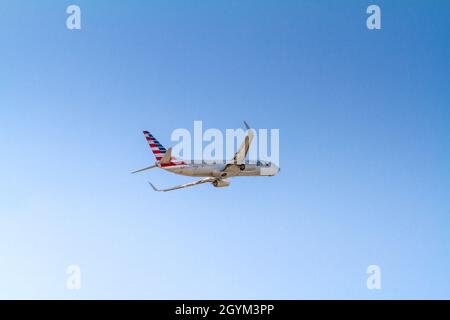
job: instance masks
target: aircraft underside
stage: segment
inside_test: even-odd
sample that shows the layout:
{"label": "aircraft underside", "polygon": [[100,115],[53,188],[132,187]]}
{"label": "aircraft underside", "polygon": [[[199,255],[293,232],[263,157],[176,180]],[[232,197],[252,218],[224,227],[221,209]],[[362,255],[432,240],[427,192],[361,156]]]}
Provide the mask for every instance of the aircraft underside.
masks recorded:
{"label": "aircraft underside", "polygon": [[182,175],[196,177],[214,177],[221,178],[239,176],[257,176],[261,175],[260,168],[254,164],[233,165],[233,168],[224,171],[226,165],[208,165],[200,164],[198,165],[195,164],[191,165],[182,165],[173,167],[165,168],[164,169],[171,172]]}

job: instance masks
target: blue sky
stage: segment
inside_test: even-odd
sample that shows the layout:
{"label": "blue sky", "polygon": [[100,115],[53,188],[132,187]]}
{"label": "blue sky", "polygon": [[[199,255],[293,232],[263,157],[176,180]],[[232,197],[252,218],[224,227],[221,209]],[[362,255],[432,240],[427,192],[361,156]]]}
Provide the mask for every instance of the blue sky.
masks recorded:
{"label": "blue sky", "polygon": [[[229,1],[1,1],[0,11],[0,298],[85,298],[214,299],[218,298],[333,299],[450,298],[450,131],[449,127],[450,77],[450,3],[446,1]],[[153,192],[146,183],[150,180],[159,186],[168,186],[193,180],[158,170],[131,176],[130,170],[151,164],[154,160],[141,131],[146,128],[168,147],[171,133],[176,128],[192,128],[194,120],[202,120],[205,128],[240,128],[244,118],[256,128],[280,128],[280,174],[276,177],[235,178],[229,188],[216,189],[208,185],[161,194]],[[70,31],[65,28],[67,6],[74,3],[82,8],[82,29]],[[366,28],[366,7],[378,3],[382,12],[382,30],[370,31]],[[366,267],[373,264],[381,266],[382,290],[366,289]],[[66,267],[73,264],[81,266],[81,290],[66,290]]]}

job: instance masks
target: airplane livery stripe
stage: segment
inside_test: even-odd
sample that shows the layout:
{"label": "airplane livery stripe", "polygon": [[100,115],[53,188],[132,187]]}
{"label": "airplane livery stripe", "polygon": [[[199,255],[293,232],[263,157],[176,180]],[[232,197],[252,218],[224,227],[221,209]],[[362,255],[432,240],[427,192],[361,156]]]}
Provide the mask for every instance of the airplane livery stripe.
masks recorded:
{"label": "airplane livery stripe", "polygon": [[[147,131],[143,131],[145,137],[157,161],[160,161],[167,151],[165,147],[152,135]],[[184,162],[176,162],[171,161],[170,163],[164,165],[167,166],[171,166],[182,163]],[[175,158],[172,159],[176,160]]]}

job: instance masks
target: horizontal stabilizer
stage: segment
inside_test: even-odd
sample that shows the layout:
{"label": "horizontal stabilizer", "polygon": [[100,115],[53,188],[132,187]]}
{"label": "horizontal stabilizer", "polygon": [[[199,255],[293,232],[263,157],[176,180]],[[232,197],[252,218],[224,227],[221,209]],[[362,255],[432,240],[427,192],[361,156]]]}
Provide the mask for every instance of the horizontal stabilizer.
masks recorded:
{"label": "horizontal stabilizer", "polygon": [[157,167],[157,165],[152,165],[150,166],[149,166],[145,168],[139,169],[135,171],[131,172],[132,174],[140,172],[151,169]]}

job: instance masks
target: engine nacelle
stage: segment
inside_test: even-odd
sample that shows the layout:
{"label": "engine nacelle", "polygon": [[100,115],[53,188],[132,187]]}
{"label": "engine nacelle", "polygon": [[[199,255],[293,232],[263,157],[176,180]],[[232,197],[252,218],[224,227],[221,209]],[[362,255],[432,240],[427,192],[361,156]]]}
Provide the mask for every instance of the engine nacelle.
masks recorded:
{"label": "engine nacelle", "polygon": [[219,179],[221,180],[216,180],[212,182],[213,186],[216,187],[227,187],[231,184],[230,183],[228,180],[224,179]]}

